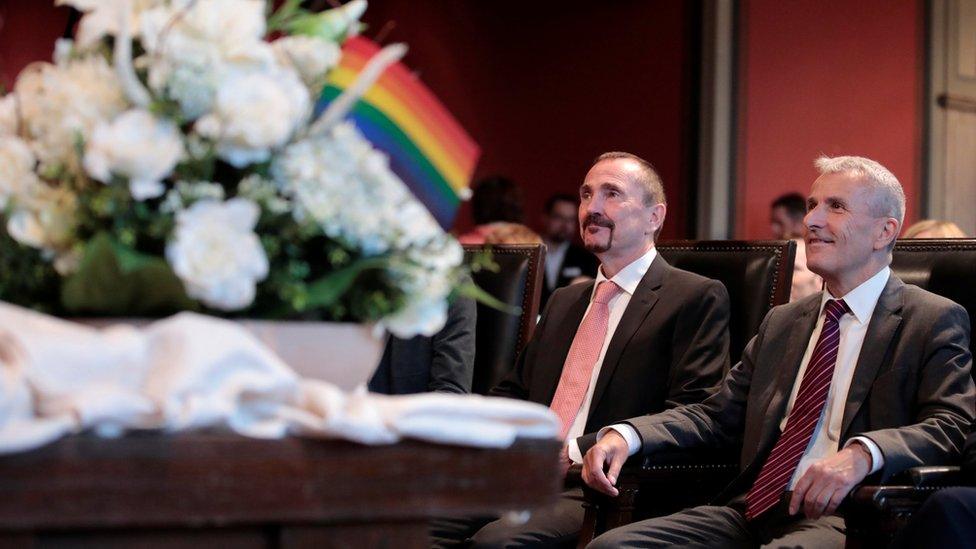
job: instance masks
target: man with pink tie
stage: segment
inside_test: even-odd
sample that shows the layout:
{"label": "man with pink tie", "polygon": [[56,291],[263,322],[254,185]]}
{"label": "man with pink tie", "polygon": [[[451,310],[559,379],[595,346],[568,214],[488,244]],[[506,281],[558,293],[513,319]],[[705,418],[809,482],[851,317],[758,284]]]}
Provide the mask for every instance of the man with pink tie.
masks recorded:
{"label": "man with pink tie", "polygon": [[[664,221],[667,206],[660,177],[649,163],[632,154],[612,152],[598,156],[580,187],[579,223],[585,247],[599,257],[601,264],[596,280],[557,289],[548,302],[532,338],[509,375],[492,391],[492,395],[529,400],[550,406],[560,418],[565,444],[561,458],[563,470],[581,458],[595,441],[597,429],[635,415],[652,413],[678,405],[702,401],[728,368],[729,336],[728,331],[729,299],[722,283],[671,267],[654,248],[654,238]],[[533,510],[527,523],[517,525],[501,520],[482,520],[470,541],[477,547],[506,547],[560,543],[575,539],[582,525],[581,489],[567,491],[555,506]],[[456,530],[449,536],[443,522],[432,531],[438,545],[447,537],[460,538]]]}
{"label": "man with pink tie", "polygon": [[771,310],[717,393],[702,402],[636,418],[600,430],[598,442],[586,454],[583,472],[587,485],[616,496],[613,484],[626,457],[639,452],[651,457],[665,450],[740,447],[740,474],[713,505],[698,507],[614,529],[594,540],[592,547],[750,546],[843,547],[845,542],[844,518],[833,514],[853,487],[868,477],[881,482],[912,466],[944,464],[957,458],[974,411],[968,315],[960,305],[901,281],[890,272],[891,254],[904,217],[905,197],[897,178],[877,162],[861,157],[820,158],[815,162],[820,174],[808,195],[805,238],[809,268],[825,279],[825,291]]}

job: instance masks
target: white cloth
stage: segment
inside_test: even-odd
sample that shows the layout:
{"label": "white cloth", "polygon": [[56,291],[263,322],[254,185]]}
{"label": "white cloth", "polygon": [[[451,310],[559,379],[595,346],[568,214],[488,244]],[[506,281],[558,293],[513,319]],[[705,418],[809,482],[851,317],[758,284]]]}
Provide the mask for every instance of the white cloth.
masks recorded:
{"label": "white cloth", "polygon": [[546,280],[547,286],[550,290],[554,290],[558,281],[561,268],[568,250],[570,243],[567,241],[557,245],[547,245],[546,264],[545,268],[546,272]]}
{"label": "white cloth", "polygon": [[368,394],[364,390],[346,393],[326,382],[297,377],[281,360],[241,326],[231,321],[185,312],[140,328],[121,326],[99,329],[66,321],[0,302],[0,454],[31,450],[69,434],[88,429],[105,436],[116,436],[128,430],[150,429],[171,432],[209,427],[225,427],[245,436],[276,439],[291,434],[313,437],[342,438],[370,444],[392,443],[406,437],[445,443],[484,447],[508,447],[517,437],[556,438],[560,429],[557,418],[547,407],[527,402],[470,395],[431,394],[403,396]]}
{"label": "white cloth", "polygon": [[[890,267],[884,268],[844,296],[836,297],[825,290],[822,295],[818,319],[809,341],[783,417],[780,423],[780,432],[784,429],[806,369],[822,329],[824,318],[822,312],[827,299],[845,299],[853,314],[844,315],[840,320],[840,338],[837,360],[824,409],[810,442],[797,467],[789,484],[791,489],[812,463],[837,453],[845,405],[857,362],[873,312],[890,276]],[[616,424],[598,431],[598,437],[602,437],[611,428],[622,435],[628,444],[630,456],[637,453],[641,445],[640,437],[634,428],[626,424]],[[871,453],[872,463],[870,473],[878,471],[884,464],[884,459],[879,447],[867,437],[855,436],[848,440],[845,447],[855,442],[863,443]]]}
{"label": "white cloth", "polygon": [[[610,280],[616,284],[623,290],[608,302],[609,312],[607,331],[599,357],[591,375],[590,384],[579,411],[567,434],[568,455],[574,463],[582,463],[582,455],[576,438],[586,433],[585,428],[593,395],[602,364],[610,342],[622,316],[637,287],[657,255],[656,248],[652,247],[649,251],[616,273]],[[598,272],[594,286],[594,292],[601,282],[607,280],[601,267]],[[586,311],[592,306],[592,292],[591,302]]]}

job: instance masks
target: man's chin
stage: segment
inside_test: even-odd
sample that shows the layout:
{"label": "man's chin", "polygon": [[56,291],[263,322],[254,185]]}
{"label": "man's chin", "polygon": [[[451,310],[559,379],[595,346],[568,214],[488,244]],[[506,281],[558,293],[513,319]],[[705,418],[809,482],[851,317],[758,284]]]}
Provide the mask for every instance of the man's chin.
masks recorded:
{"label": "man's chin", "polygon": [[608,251],[610,247],[609,243],[603,243],[584,241],[584,246],[586,250],[594,254],[599,254]]}

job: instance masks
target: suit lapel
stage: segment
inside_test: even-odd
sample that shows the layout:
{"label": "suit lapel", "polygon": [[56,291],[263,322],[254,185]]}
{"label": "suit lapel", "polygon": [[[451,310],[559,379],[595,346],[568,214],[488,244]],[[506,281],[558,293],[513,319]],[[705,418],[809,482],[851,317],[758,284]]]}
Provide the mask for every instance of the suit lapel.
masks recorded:
{"label": "suit lapel", "polygon": [[589,303],[593,288],[593,283],[580,285],[579,293],[560,318],[550,318],[547,322],[557,322],[555,337],[547,340],[552,346],[548,349],[540,349],[539,353],[546,357],[547,366],[539,368],[541,378],[540,387],[544,388],[545,402],[551,402],[556,390],[563,366],[576,333],[581,323]]}
{"label": "suit lapel", "polygon": [[889,278],[872,315],[859,355],[846,400],[840,436],[842,442],[854,418],[864,401],[870,388],[873,383],[902,320],[900,313],[903,302],[902,290],[905,284],[892,274]]}
{"label": "suit lapel", "polygon": [[804,309],[794,320],[790,329],[790,334],[786,348],[775,354],[783,357],[777,364],[775,380],[759,400],[766,402],[762,414],[763,419],[757,449],[762,449],[777,432],[785,411],[785,407],[794,386],[802,359],[819,316],[821,301],[820,293],[815,298],[811,298]]}
{"label": "suit lapel", "polygon": [[595,387],[591,404],[589,410],[590,415],[596,409],[608,385],[626,345],[634,335],[658,300],[658,289],[662,286],[666,274],[670,267],[662,256],[658,254],[636,288],[616,328],[606,352]]}

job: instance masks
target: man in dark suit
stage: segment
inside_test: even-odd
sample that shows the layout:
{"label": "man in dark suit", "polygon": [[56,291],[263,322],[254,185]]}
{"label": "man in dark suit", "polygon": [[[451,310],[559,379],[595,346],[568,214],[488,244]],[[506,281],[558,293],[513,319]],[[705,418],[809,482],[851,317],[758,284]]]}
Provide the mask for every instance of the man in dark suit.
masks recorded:
{"label": "man in dark suit", "polygon": [[845,540],[843,519],[833,514],[850,489],[870,475],[880,482],[914,465],[947,463],[957,457],[974,411],[968,316],[962,306],[903,282],[890,273],[891,252],[904,217],[904,193],[895,176],[875,161],[858,157],[823,158],[816,163],[821,175],[813,184],[808,200],[806,244],[810,269],[824,278],[825,292],[772,309],[717,393],[703,402],[633,419],[600,431],[599,440],[585,456],[584,479],[593,488],[615,496],[614,482],[626,457],[639,451],[647,455],[683,449],[741,447],[741,473],[713,506],[702,506],[614,529],[593,541],[593,547],[645,546],[757,546],[774,542],[778,546],[843,547]]}
{"label": "man in dark suit", "polygon": [[544,280],[540,301],[540,310],[544,309],[552,293],[558,288],[566,286],[580,277],[594,278],[599,264],[594,254],[572,242],[578,231],[578,198],[568,194],[555,194],[548,199],[545,206],[544,227],[543,239],[547,249]]}
{"label": "man in dark suit", "polygon": [[409,394],[427,392],[471,393],[475,350],[476,304],[472,299],[459,297],[449,305],[448,317],[444,327],[432,336],[418,336],[408,339],[403,339],[393,336],[389,339],[379,366],[368,384],[369,391],[384,394]]}
{"label": "man in dark suit", "polygon": [[[595,281],[558,289],[552,296],[532,337],[510,374],[490,393],[549,405],[560,417],[565,445],[561,456],[564,473],[572,461],[581,462],[583,453],[595,442],[595,429],[630,416],[658,411],[667,407],[701,401],[717,383],[728,366],[728,295],[722,283],[671,267],[654,249],[654,237],[664,220],[666,210],[663,185],[650,163],[628,153],[606,153],[598,158],[586,176],[580,190],[579,222],[585,246],[599,257],[602,265]],[[566,543],[577,537],[583,521],[582,491],[578,488],[566,492],[556,505],[534,510],[527,523],[515,525],[496,519],[472,536],[473,545],[491,547]],[[433,528],[434,539],[456,536],[459,529]]]}

